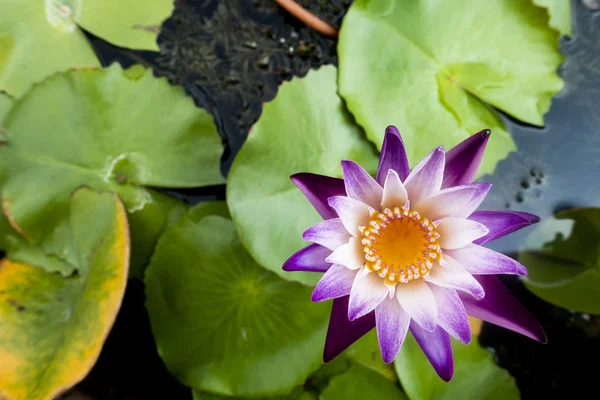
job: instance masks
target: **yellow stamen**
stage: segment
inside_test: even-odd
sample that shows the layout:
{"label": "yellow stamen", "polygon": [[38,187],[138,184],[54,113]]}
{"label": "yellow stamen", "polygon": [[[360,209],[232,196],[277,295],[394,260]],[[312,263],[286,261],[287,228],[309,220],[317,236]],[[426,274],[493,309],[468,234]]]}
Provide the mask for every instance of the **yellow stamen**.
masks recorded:
{"label": "yellow stamen", "polygon": [[376,273],[385,280],[387,284],[392,285],[399,282],[406,283],[410,281],[427,275],[434,264],[440,257],[441,249],[438,240],[440,236],[431,222],[416,211],[402,208],[396,207],[392,209],[386,208],[381,212],[370,209],[371,219],[366,227],[359,227],[362,237],[361,241],[366,261],[365,266],[371,271]]}

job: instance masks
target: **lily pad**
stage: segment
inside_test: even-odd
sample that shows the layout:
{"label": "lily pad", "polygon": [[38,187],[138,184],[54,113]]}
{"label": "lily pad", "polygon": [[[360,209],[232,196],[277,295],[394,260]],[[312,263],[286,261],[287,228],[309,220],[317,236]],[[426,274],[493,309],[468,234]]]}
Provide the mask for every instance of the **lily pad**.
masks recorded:
{"label": "lily pad", "polygon": [[5,94],[0,92],[0,128],[4,117],[12,106],[14,101],[11,97]]}
{"label": "lily pad", "polygon": [[129,211],[133,239],[132,270],[139,271],[146,264],[161,231],[183,211],[184,204],[147,188],[152,186],[167,187],[192,187],[215,184],[223,181],[219,168],[221,145],[212,117],[206,111],[197,109],[181,88],[172,87],[163,79],[155,79],[150,71],[131,70],[124,72],[117,64],[107,69],[88,71],[72,71],[49,78],[16,102],[4,121],[8,142],[0,147],[0,173],[3,178],[2,196],[4,211],[15,228],[34,244],[39,245],[45,251],[75,264],[69,247],[67,214],[69,194],[82,184],[118,193]]}
{"label": "lily pad", "polygon": [[97,360],[105,339],[111,328],[122,301],[128,276],[129,236],[125,209],[117,196],[107,193],[99,194],[88,189],[82,189],[75,193],[71,202],[70,224],[79,260],[77,274],[66,279],[57,274],[51,274],[38,267],[5,259],[0,262],[0,368],[0,397],[9,400],[49,400],[53,399],[84,378]]}
{"label": "lily pad", "polygon": [[257,264],[242,245],[223,201],[198,205],[193,208],[163,234],[146,274],[147,307],[158,350],[169,371],[183,383],[195,389],[227,396],[254,397],[284,395],[303,382],[320,364],[330,308],[327,304],[310,304],[310,289],[296,282],[287,282]]}
{"label": "lily pad", "polygon": [[396,373],[391,365],[384,362],[381,355],[378,342],[376,331],[377,330],[373,329],[347,349],[343,354],[354,363],[367,367],[377,372],[389,380],[393,382],[397,381]]}
{"label": "lily pad", "polygon": [[501,400],[520,399],[519,391],[512,376],[505,370],[496,365],[490,352],[480,347],[476,339],[467,345],[462,344],[452,338],[452,344],[454,356],[454,375],[451,381],[447,383],[440,379],[412,335],[408,335],[394,364],[403,388],[406,393],[411,400],[452,400],[456,399],[467,400]]}
{"label": "lily pad", "polygon": [[490,141],[480,170],[480,174],[492,172],[497,162],[516,148],[500,119],[490,105],[499,109],[522,121],[539,126],[543,125],[543,115],[549,109],[551,98],[564,86],[556,71],[563,58],[557,48],[558,33],[547,26],[548,18],[546,11],[526,1],[489,0],[475,5],[469,0],[446,1],[430,0],[411,1],[397,0],[358,0],[353,3],[343,21],[338,47],[340,92],[358,123],[365,128],[368,137],[377,147],[381,145],[386,125],[397,125],[407,146],[409,159],[413,165],[438,145],[448,148],[455,145],[473,133],[489,127],[494,133]]}
{"label": "lily pad", "polygon": [[107,0],[101,1],[87,0],[3,0],[0,13],[0,89],[18,98],[22,96],[32,84],[39,82],[53,74],[73,68],[85,68],[101,66],[81,28],[85,29],[119,46],[136,48],[142,50],[159,50],[156,41],[158,33],[157,26],[170,15],[173,5],[173,0],[155,0],[151,1],[131,0]]}
{"label": "lily pad", "polygon": [[264,398],[252,398],[236,397],[222,396],[200,391],[196,390],[193,390],[193,400],[317,400],[320,398],[315,393],[309,392],[300,387],[299,387],[291,391],[293,392],[286,396],[280,396]]}
{"label": "lily pad", "polygon": [[547,8],[549,15],[549,25],[563,35],[568,36],[572,36],[572,0],[533,0],[533,3],[541,7]]}
{"label": "lily pad", "polygon": [[398,387],[375,371],[360,365],[353,365],[347,372],[332,379],[329,385],[323,392],[320,397],[323,400],[355,400],[374,399],[397,400],[404,400],[407,398]]}
{"label": "lily pad", "polygon": [[529,274],[523,279],[528,289],[543,299],[559,306],[581,312],[600,314],[600,244],[600,208],[582,208],[560,212],[553,218],[546,219],[530,234],[524,247],[519,253],[519,260],[528,268]]}
{"label": "lily pad", "polygon": [[345,159],[354,160],[371,172],[375,172],[378,160],[374,150],[347,112],[337,93],[335,67],[328,66],[308,73],[304,79],[296,79],[282,85],[276,98],[265,106],[261,117],[254,127],[232,166],[228,177],[227,200],[232,216],[242,240],[253,257],[262,265],[280,275],[306,283],[315,284],[319,278],[318,274],[299,272],[289,273],[281,270],[283,262],[296,251],[309,244],[301,238],[302,231],[322,220],[300,191],[289,179],[290,175],[301,172],[310,172],[325,175],[341,177],[340,160]]}

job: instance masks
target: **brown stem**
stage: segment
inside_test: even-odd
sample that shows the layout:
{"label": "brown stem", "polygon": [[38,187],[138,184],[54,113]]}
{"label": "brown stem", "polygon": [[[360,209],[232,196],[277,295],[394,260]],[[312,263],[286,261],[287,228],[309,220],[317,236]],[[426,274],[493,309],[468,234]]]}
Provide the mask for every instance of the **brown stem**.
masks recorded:
{"label": "brown stem", "polygon": [[295,2],[294,0],[274,0],[277,4],[299,20],[311,28],[324,35],[333,38],[337,38],[338,34],[338,30],[314,15]]}

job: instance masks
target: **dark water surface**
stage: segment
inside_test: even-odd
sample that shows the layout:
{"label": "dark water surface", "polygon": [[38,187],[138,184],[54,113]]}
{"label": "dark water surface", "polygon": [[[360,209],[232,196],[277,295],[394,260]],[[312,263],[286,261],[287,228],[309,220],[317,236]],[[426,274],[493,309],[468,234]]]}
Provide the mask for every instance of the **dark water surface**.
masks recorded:
{"label": "dark water surface", "polygon": [[[174,84],[182,85],[198,104],[213,113],[226,147],[222,171],[227,172],[233,158],[243,143],[251,126],[259,117],[263,102],[273,99],[281,82],[324,64],[336,64],[335,41],[316,34],[279,9],[272,0],[178,0],[174,14],[164,23],[159,41],[160,53],[130,51],[113,47],[90,35],[90,39],[105,65],[117,60],[125,65],[140,62],[152,67],[157,75],[165,76]],[[600,35],[600,12],[593,12],[574,0],[575,39],[562,41],[561,49],[566,59],[560,71],[566,82],[565,90],[554,99],[543,129],[523,126],[504,116],[519,150],[500,163],[493,175],[481,178],[494,186],[482,208],[529,211],[546,218],[561,209],[584,206],[600,206]],[[600,357],[600,319],[552,306],[528,292],[515,277],[504,281],[520,300],[537,316],[547,332],[549,344],[543,345],[509,331],[489,325],[484,326],[479,342],[494,353],[497,362],[514,376],[524,399],[585,398],[595,392],[599,369],[596,362]],[[143,302],[143,285],[133,281],[128,288],[123,308],[96,367],[78,389],[98,399],[188,399],[189,391],[170,377],[156,352]],[[339,26],[350,0],[319,1],[300,1],[331,24]],[[224,197],[224,185],[210,188],[166,191],[190,203]],[[492,243],[490,247],[514,256],[530,231],[528,229]],[[590,7],[600,8],[598,0],[582,0]]]}

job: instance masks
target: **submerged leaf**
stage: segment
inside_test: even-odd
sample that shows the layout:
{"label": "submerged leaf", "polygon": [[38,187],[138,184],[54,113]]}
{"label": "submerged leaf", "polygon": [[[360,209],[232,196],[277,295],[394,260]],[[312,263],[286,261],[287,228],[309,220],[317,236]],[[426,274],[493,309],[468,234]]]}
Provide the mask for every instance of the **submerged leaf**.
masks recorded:
{"label": "submerged leaf", "polygon": [[174,225],[166,230],[159,242],[145,277],[148,313],[159,352],[170,372],[185,384],[199,390],[230,396],[254,397],[279,395],[287,393],[300,384],[320,365],[329,309],[327,304],[310,304],[310,289],[298,283],[285,281],[257,264],[244,248],[229,217],[225,203],[215,202],[202,204],[193,208]]}
{"label": "submerged leaf", "polygon": [[126,212],[118,197],[107,193],[99,194],[88,189],[81,189],[75,193],[71,202],[70,220],[74,245],[78,255],[77,274],[67,278],[49,273],[38,267],[5,259],[0,262],[0,361],[0,398],[11,400],[49,400],[53,399],[84,378],[95,363],[121,304],[128,276],[129,240]]}
{"label": "submerged leaf", "polygon": [[235,160],[229,173],[227,189],[227,200],[234,221],[242,239],[251,254],[261,265],[285,277],[314,285],[319,278],[318,274],[300,272],[290,273],[282,271],[281,267],[285,260],[296,251],[309,244],[300,237],[303,231],[321,219],[300,191],[290,180],[290,175],[300,172],[307,172],[341,177],[340,160],[352,159],[373,172],[377,165],[377,156],[358,128],[347,113],[337,93],[335,67],[328,66],[311,72],[303,79],[296,79],[282,85],[276,98],[265,106],[261,118],[253,128],[246,142]]}
{"label": "submerged leaf", "polygon": [[1,129],[3,119],[4,117],[8,112],[12,106],[14,102],[14,99],[10,96],[4,93],[0,92],[0,127]]}
{"label": "submerged leaf", "polygon": [[405,400],[406,397],[395,384],[386,379],[375,371],[360,365],[352,365],[348,371],[332,379],[329,385],[323,392],[320,397],[323,400],[355,400],[374,399],[397,400]]}
{"label": "submerged leaf", "polygon": [[489,127],[493,132],[479,173],[490,173],[498,161],[515,149],[515,145],[490,104],[521,120],[536,125],[543,125],[543,114],[548,110],[552,96],[564,86],[556,71],[562,59],[556,45],[558,35],[547,26],[547,12],[526,1],[490,0],[473,5],[471,1],[406,0],[356,0],[352,5],[343,22],[339,42],[339,77],[340,93],[358,122],[365,128],[368,137],[377,145],[381,144],[386,125],[397,124],[407,145],[409,160],[419,160],[439,144],[449,148],[475,132]]}
{"label": "submerged leaf", "polygon": [[548,9],[549,17],[549,25],[563,35],[568,36],[572,36],[572,0],[533,0],[533,3],[541,7],[544,7]]}
{"label": "submerged leaf", "polygon": [[115,65],[105,70],[75,71],[50,77],[16,102],[4,122],[9,142],[0,147],[0,172],[3,177],[3,209],[19,231],[33,243],[39,245],[48,253],[54,254],[74,264],[68,244],[67,210],[69,193],[82,184],[118,193],[128,209],[134,240],[132,270],[139,272],[148,261],[156,240],[164,227],[177,218],[185,207],[181,203],[162,194],[145,188],[149,186],[172,187],[193,187],[219,183],[223,180],[219,168],[221,145],[212,117],[206,111],[197,109],[180,88],[171,87],[165,79],[155,79],[150,72],[130,74]]}
{"label": "submerged leaf", "polygon": [[155,0],[151,1],[129,0],[4,0],[0,8],[0,89],[18,98],[22,96],[32,84],[39,82],[55,73],[74,68],[80,69],[101,66],[82,29],[87,30],[117,46],[132,47],[143,50],[159,50],[156,41],[159,25],[167,18],[173,8],[173,0]]}
{"label": "submerged leaf", "polygon": [[528,238],[524,248],[519,251],[519,260],[528,268],[529,274],[523,279],[528,289],[543,299],[559,306],[581,312],[600,314],[600,244],[600,208],[583,208],[564,211],[542,222]]}
{"label": "submerged leaf", "polygon": [[399,354],[394,363],[399,378],[403,388],[411,400],[452,400],[456,399],[467,400],[518,400],[520,396],[513,377],[505,370],[496,365],[490,352],[480,347],[476,339],[467,345],[462,344],[452,338],[454,362],[454,375],[451,381],[447,383],[441,380],[423,353],[417,342],[412,335],[408,335]]}

